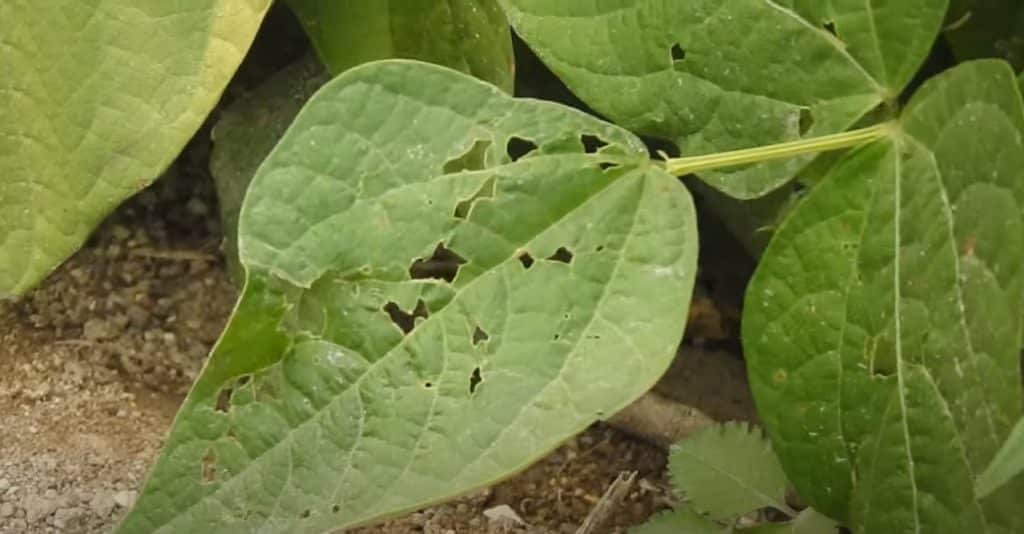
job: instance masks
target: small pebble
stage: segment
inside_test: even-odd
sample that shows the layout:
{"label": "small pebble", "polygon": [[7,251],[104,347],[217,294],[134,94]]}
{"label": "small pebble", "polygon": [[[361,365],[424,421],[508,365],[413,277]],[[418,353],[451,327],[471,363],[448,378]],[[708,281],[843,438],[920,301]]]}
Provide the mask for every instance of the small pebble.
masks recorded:
{"label": "small pebble", "polygon": [[113,501],[119,506],[123,508],[128,508],[133,505],[137,497],[137,491],[127,490],[123,491],[119,491],[113,495]]}

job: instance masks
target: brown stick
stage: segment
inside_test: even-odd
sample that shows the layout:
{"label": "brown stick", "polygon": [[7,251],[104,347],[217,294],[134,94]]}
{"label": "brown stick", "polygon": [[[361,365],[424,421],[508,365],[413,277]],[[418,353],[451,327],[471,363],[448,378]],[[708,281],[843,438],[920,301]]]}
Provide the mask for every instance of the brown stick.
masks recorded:
{"label": "brown stick", "polygon": [[615,510],[626,497],[631,489],[637,475],[636,471],[629,472],[623,471],[617,477],[608,487],[598,502],[594,506],[581,526],[577,529],[576,534],[594,534],[611,517]]}

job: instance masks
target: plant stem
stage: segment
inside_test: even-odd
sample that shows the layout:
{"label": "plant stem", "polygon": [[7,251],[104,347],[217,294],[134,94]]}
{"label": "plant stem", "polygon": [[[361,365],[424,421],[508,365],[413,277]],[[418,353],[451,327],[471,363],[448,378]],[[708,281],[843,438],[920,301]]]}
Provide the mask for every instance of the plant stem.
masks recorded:
{"label": "plant stem", "polygon": [[665,162],[666,170],[673,175],[680,176],[721,168],[738,166],[770,160],[788,158],[810,153],[823,152],[855,147],[890,135],[894,129],[893,123],[884,123],[870,127],[826,136],[798,140],[779,144],[699,156],[667,159]]}

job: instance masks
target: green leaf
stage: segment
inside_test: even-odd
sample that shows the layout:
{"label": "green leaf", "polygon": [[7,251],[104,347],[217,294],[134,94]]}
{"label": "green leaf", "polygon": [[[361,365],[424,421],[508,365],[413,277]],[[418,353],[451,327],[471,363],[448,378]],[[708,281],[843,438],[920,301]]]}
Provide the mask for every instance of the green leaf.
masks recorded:
{"label": "green leaf", "polygon": [[337,74],[355,66],[375,60],[394,58],[408,58],[449,66],[495,84],[511,93],[513,86],[513,51],[508,24],[496,0],[332,0],[287,0],[306,30],[317,52],[330,72]]}
{"label": "green leaf", "polygon": [[410,61],[386,61],[352,69],[327,84],[312,98],[256,174],[240,218],[240,250],[248,281],[234,317],[181,411],[163,454],[121,532],[174,532],[212,530],[231,532],[321,532],[375,521],[495,483],[525,467],[591,423],[626,406],[652,386],[672,361],[686,316],[696,268],[696,220],[690,196],[674,177],[649,161],[644,143],[626,131],[559,105],[510,98],[499,89],[449,69]]}
{"label": "green leaf", "polygon": [[952,0],[947,22],[949,26],[945,34],[951,47],[958,58],[964,60],[992,57],[1002,58],[1010,62],[1018,70],[1024,68],[1024,6],[1017,0]]}
{"label": "green leaf", "polygon": [[26,291],[77,249],[102,218],[123,200],[146,186],[168,166],[209,113],[249,47],[270,2],[266,0],[185,0],[170,3],[162,0],[46,1],[6,0],[0,3],[0,132],[0,276],[0,298]]}
{"label": "green leaf", "polygon": [[689,508],[680,508],[659,514],[640,526],[629,530],[629,534],[725,534],[729,532],[728,528],[719,525]]}
{"label": "green leaf", "polygon": [[[397,58],[418,59],[464,71],[513,92],[513,63],[510,33],[503,14],[494,0],[481,0],[380,2],[376,0],[350,0],[343,2],[320,0],[288,0],[313,40],[319,54],[334,74],[373,60]],[[308,99],[330,78],[315,57],[305,57],[274,74],[253,91],[234,102],[225,110],[214,131],[215,144],[211,159],[211,169],[217,188],[226,239],[225,254],[231,271],[241,280],[237,249],[238,214],[246,191],[257,169]],[[428,33],[419,28],[431,28]]]}
{"label": "green leaf", "polygon": [[[794,0],[687,0],[619,0],[608,2],[589,0],[501,0],[515,29],[543,60],[583,100],[610,119],[636,132],[675,141],[684,156],[707,154],[835,133],[848,129],[880,105],[894,102],[930,51],[946,11],[947,0],[905,0],[885,2]],[[737,198],[760,197],[792,178],[814,158],[805,157],[700,175],[710,184]]]}
{"label": "green leaf", "polygon": [[900,134],[852,153],[799,204],[772,241],[749,287],[743,322],[743,338],[751,383],[761,415],[791,481],[812,506],[862,532],[963,532],[1022,531],[1018,487],[982,500],[973,491],[974,475],[986,467],[1021,414],[1020,347],[1024,278],[1019,259],[1024,252],[1024,178],[1024,112],[1013,71],[1002,61],[966,63],[926,83],[907,108]]}
{"label": "green leaf", "polygon": [[978,478],[975,485],[977,494],[982,497],[988,496],[1024,471],[1024,419],[1021,419],[1017,424],[990,464]]}
{"label": "green leaf", "polygon": [[212,133],[214,143],[210,163],[210,170],[214,178],[225,238],[224,255],[234,278],[239,281],[245,278],[238,258],[237,243],[238,217],[245,194],[257,169],[279,140],[307,100],[330,78],[316,57],[308,55],[274,74],[253,91],[242,96],[224,110]]}
{"label": "green leaf", "polygon": [[670,473],[674,484],[692,503],[695,508],[717,519],[729,518],[767,507],[789,510],[785,503],[786,476],[768,441],[759,430],[744,423],[731,422],[707,428],[672,447],[669,461]]}

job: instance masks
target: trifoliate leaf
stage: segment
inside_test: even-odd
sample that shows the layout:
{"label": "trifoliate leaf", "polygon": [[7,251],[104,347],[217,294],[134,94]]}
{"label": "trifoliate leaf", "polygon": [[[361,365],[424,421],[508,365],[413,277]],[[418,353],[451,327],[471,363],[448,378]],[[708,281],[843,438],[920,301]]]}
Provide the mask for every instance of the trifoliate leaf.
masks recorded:
{"label": "trifoliate leaf", "polygon": [[1024,251],[1024,111],[1014,72],[1003,62],[989,60],[964,64],[927,82],[912,100],[894,137],[860,149],[843,160],[795,209],[770,244],[749,287],[743,321],[743,340],[753,392],[761,415],[789,477],[803,498],[821,511],[862,532],[1021,532],[1024,528],[1019,489],[1008,488],[983,500],[974,491],[974,476],[987,466],[1021,414],[1020,344],[1024,281],[1020,258]]}
{"label": "trifoliate leaf", "polygon": [[449,69],[410,61],[387,61],[354,68],[328,83],[310,100],[256,174],[240,217],[240,254],[248,279],[237,310],[176,420],[166,446],[122,532],[322,532],[372,522],[492,484],[519,471],[588,425],[625,407],[653,385],[672,361],[680,339],[696,271],[697,237],[692,199],[677,180],[649,161],[645,145],[631,133],[560,105],[512,98],[495,87]]}
{"label": "trifoliate leaf", "polygon": [[[846,131],[878,106],[894,103],[927,56],[939,32],[948,0],[851,1],[763,0],[620,0],[608,3],[590,0],[501,0],[516,31],[582,100],[619,124],[637,132],[674,141],[684,156],[721,152]],[[793,177],[815,157],[809,156],[700,175],[711,185],[739,199],[762,196]]]}
{"label": "trifoliate leaf", "polygon": [[0,3],[0,220],[0,298],[19,294],[29,289],[79,247],[101,219],[126,198],[144,188],[170,164],[205,119],[247,51],[269,5],[269,0],[108,0],[103,2],[72,0],[6,0]]}
{"label": "trifoliate leaf", "polygon": [[785,509],[786,476],[768,441],[759,430],[744,423],[730,422],[708,428],[673,446],[669,461],[670,474],[675,487],[692,502],[693,507],[718,519],[728,518],[766,507]]}

